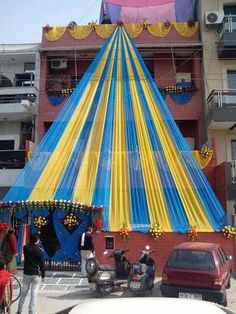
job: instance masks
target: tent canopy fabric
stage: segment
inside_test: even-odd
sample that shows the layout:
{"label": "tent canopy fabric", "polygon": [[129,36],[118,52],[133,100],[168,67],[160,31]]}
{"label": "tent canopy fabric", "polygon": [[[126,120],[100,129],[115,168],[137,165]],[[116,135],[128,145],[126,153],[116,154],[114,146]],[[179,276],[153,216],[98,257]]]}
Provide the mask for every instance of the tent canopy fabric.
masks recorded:
{"label": "tent canopy fabric", "polygon": [[106,13],[114,24],[118,21],[121,21],[125,23],[138,23],[148,19],[151,23],[164,22],[184,22],[192,20],[196,20],[197,12],[198,0],[138,0],[140,1],[132,0],[103,0],[101,9],[100,22],[102,22],[103,14]]}
{"label": "tent canopy fabric", "polygon": [[143,60],[131,38],[123,27],[117,27],[101,49],[64,107],[14,184],[4,198],[5,201],[30,200],[67,200],[104,206],[104,228],[113,231],[118,231],[125,223],[130,230],[148,232],[153,224],[159,224],[163,231],[184,233],[192,227],[196,227],[198,231],[220,231],[226,222],[226,215],[218,200],[192,155],[187,144],[181,134]]}

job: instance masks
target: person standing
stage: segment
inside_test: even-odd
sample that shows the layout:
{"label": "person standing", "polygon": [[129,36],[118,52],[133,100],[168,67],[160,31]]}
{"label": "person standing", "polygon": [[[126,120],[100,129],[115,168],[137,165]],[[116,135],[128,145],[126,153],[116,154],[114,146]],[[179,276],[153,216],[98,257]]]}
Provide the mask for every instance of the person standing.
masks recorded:
{"label": "person standing", "polygon": [[17,250],[17,241],[16,237],[14,233],[14,229],[12,228],[7,228],[6,232],[2,240],[1,247],[1,251],[3,252],[6,262],[6,269],[11,273],[16,274],[17,270],[16,256]]}
{"label": "person standing", "polygon": [[44,280],[45,274],[45,264],[43,252],[38,246],[40,242],[38,234],[30,234],[30,244],[23,246],[24,260],[23,285],[21,295],[18,305],[18,309],[17,314],[22,313],[24,302],[29,290],[31,289],[30,295],[29,310],[28,314],[36,314],[35,309],[38,293],[40,282]]}
{"label": "person standing", "polygon": [[10,274],[7,270],[5,270],[6,263],[4,255],[0,250],[0,312],[5,308],[7,309],[7,313],[10,314],[11,312],[12,292],[12,286]]}
{"label": "person standing", "polygon": [[82,234],[80,239],[79,246],[81,257],[81,276],[83,277],[87,277],[87,274],[85,266],[88,259],[94,257],[94,245],[92,235],[92,231],[93,231],[92,227],[89,226],[85,229],[87,230],[83,233]]}

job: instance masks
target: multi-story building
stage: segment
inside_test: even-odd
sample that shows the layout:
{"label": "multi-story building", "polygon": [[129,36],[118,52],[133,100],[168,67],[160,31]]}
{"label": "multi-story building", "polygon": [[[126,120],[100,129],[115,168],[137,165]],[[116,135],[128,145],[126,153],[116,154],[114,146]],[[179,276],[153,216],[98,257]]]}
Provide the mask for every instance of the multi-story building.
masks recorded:
{"label": "multi-story building", "polygon": [[35,140],[35,129],[37,113],[38,101],[39,69],[40,71],[39,44],[19,44],[15,45],[0,45],[0,199],[13,183],[21,170],[24,166],[27,159],[27,146],[31,145]]}
{"label": "multi-story building", "polygon": [[216,189],[223,205],[227,210],[229,223],[231,223],[232,214],[236,214],[236,1],[215,0],[209,1],[201,1],[201,17],[202,23],[201,28],[203,47],[204,83],[205,87],[206,107],[206,121],[208,129],[208,137],[213,140],[216,153],[216,162],[212,174],[214,178]]}

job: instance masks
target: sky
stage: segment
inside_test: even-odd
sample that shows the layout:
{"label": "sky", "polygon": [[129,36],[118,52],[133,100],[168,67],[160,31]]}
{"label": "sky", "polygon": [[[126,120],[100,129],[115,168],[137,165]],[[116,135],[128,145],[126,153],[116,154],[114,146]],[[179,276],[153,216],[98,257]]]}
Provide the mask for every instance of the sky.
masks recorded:
{"label": "sky", "polygon": [[102,0],[0,0],[0,44],[11,44],[34,43],[40,43],[42,35],[42,27],[48,24],[51,26],[58,26],[67,25],[70,21],[74,21],[80,25],[87,25],[89,22],[97,20],[99,22],[100,9]]}

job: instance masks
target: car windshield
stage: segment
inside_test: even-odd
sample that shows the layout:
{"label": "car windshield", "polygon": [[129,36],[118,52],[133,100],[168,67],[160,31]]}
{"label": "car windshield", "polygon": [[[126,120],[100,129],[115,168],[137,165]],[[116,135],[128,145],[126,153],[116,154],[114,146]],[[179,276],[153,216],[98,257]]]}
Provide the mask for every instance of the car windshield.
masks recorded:
{"label": "car windshield", "polygon": [[179,268],[196,269],[208,270],[212,270],[216,267],[215,266],[214,260],[211,252],[207,252],[198,250],[174,250],[169,259],[168,264],[169,267]]}

